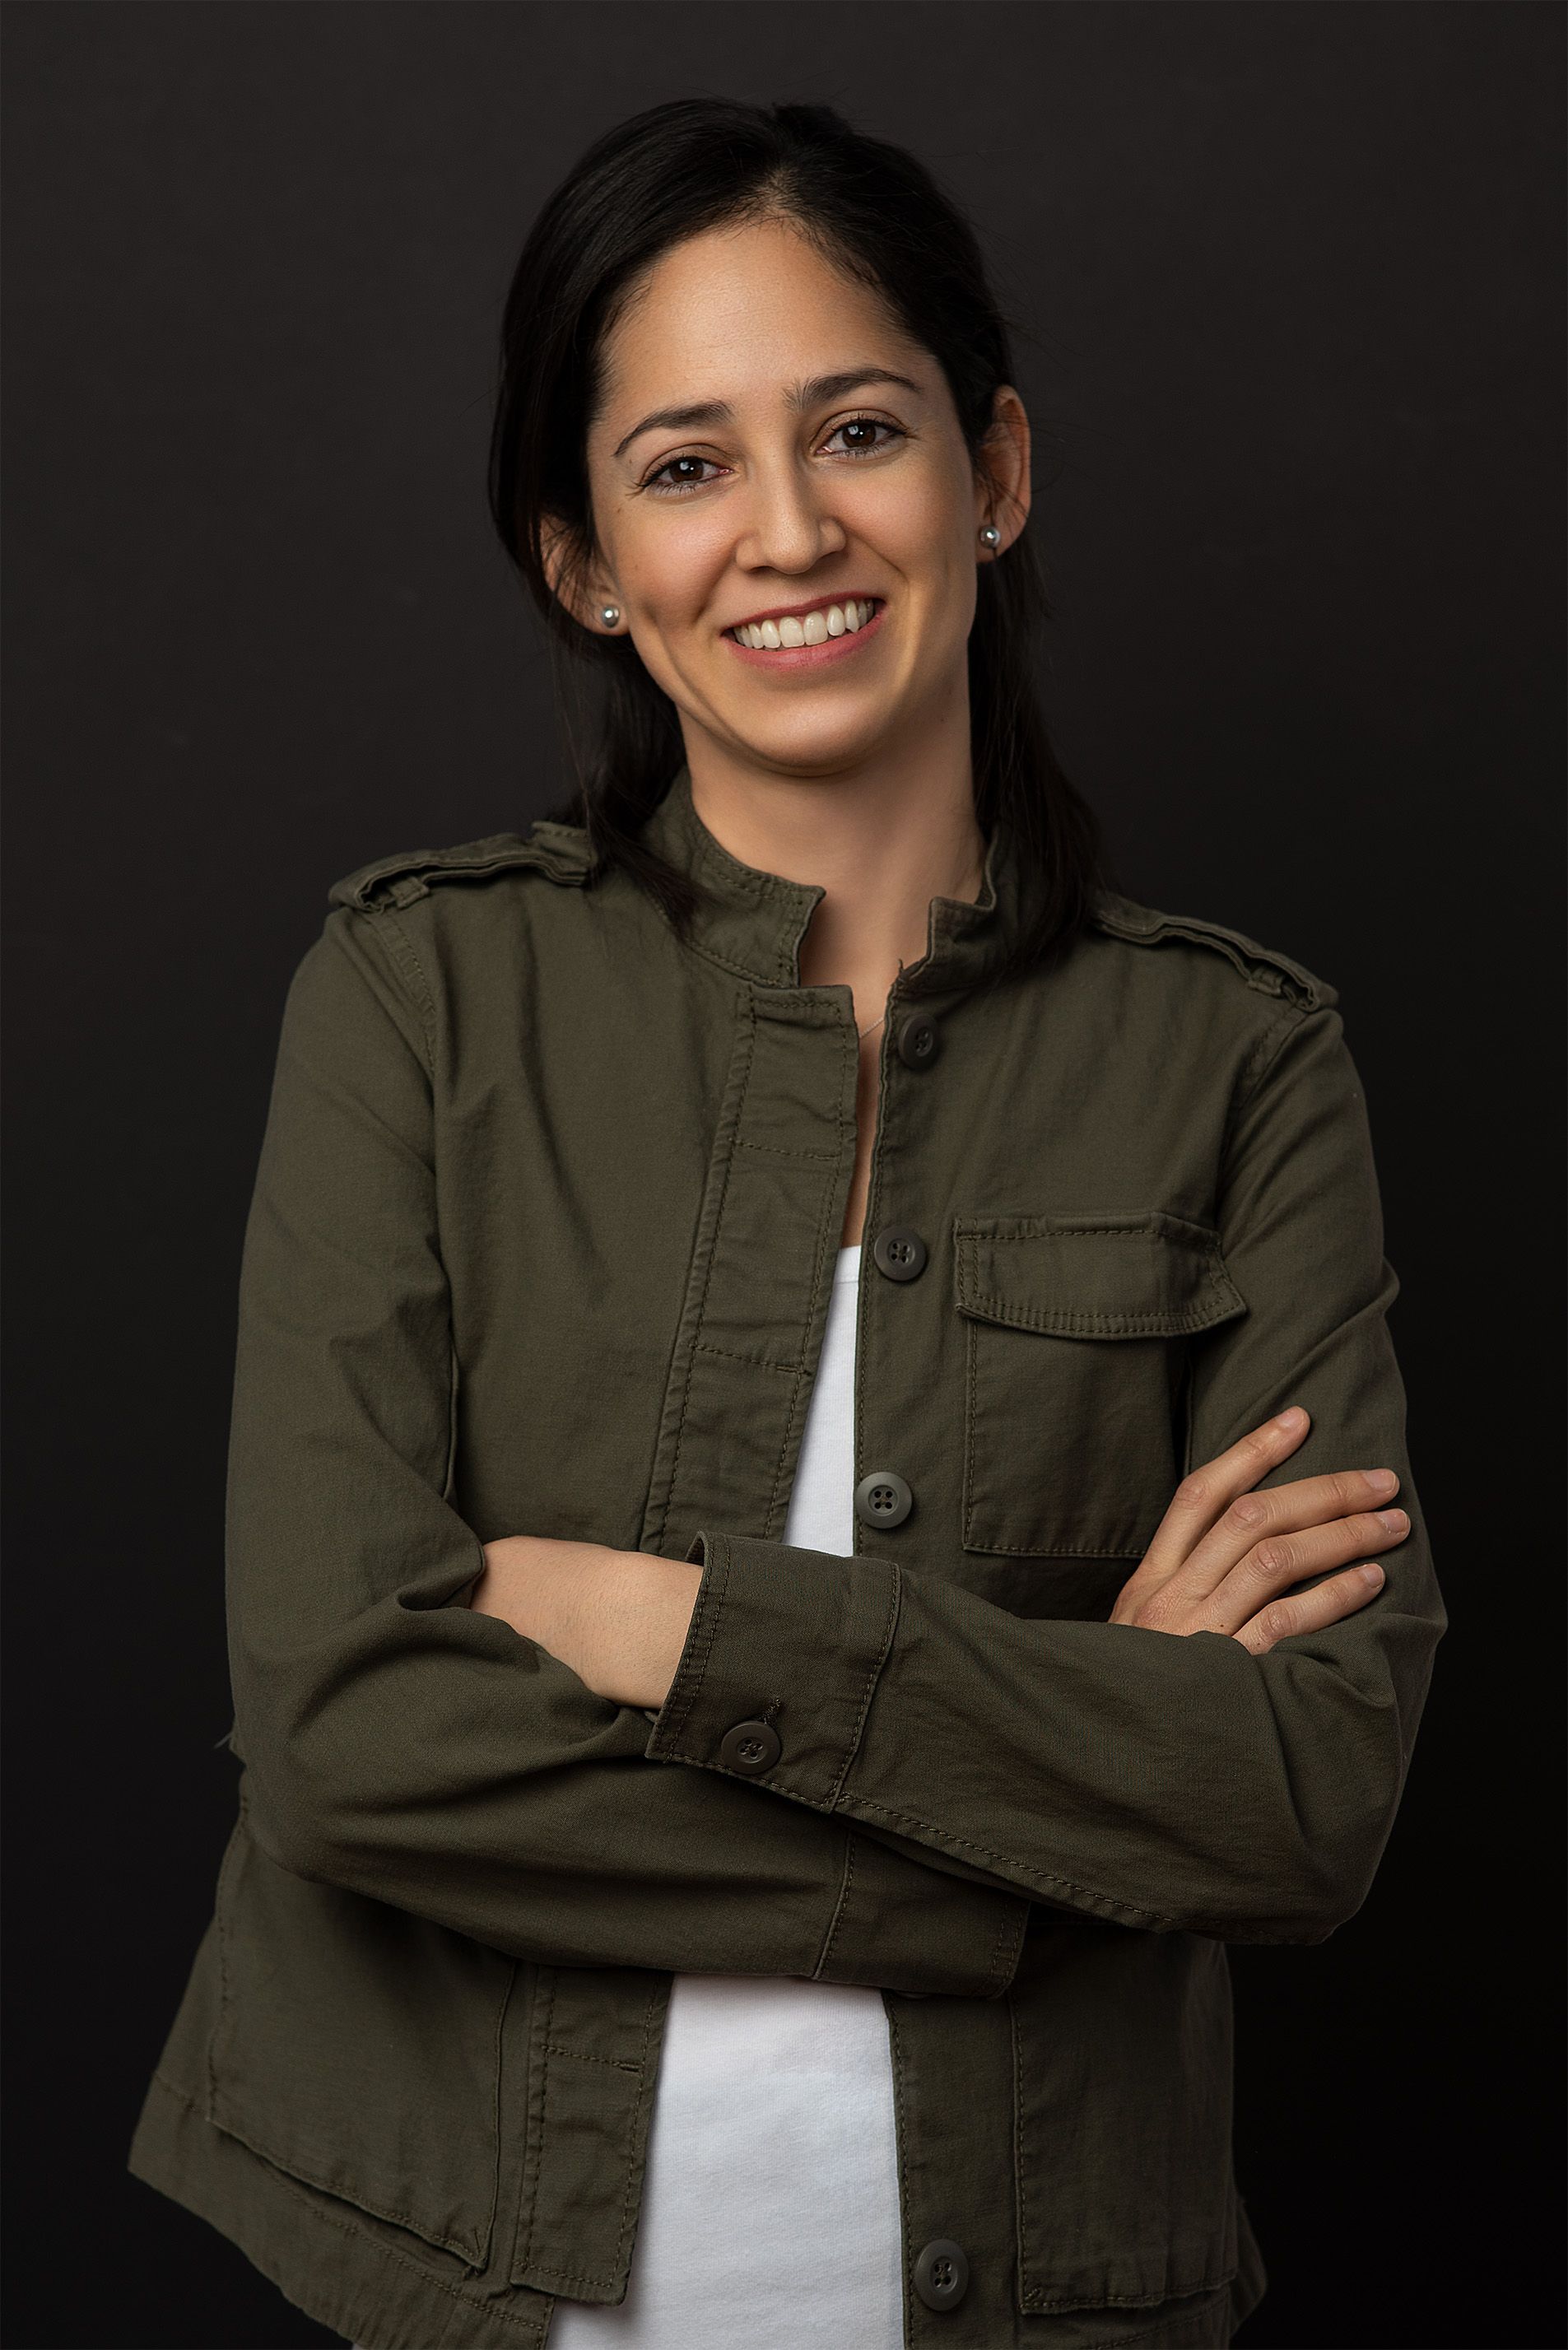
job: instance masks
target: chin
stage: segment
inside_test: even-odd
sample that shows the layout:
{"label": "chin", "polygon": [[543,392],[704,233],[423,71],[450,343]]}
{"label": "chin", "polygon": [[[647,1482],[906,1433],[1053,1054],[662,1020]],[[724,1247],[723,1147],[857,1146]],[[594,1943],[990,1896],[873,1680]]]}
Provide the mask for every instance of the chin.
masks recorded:
{"label": "chin", "polygon": [[790,723],[748,725],[742,720],[732,720],[730,732],[732,742],[746,755],[763,764],[793,770],[804,776],[837,771],[872,757],[898,730],[891,712],[812,716],[802,711]]}

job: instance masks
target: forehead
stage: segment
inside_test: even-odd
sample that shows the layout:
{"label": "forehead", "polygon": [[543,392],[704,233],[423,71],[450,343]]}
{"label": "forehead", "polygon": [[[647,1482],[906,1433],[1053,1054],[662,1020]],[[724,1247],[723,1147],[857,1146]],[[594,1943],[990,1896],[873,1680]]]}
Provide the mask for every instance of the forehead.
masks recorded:
{"label": "forehead", "polygon": [[704,232],[663,254],[637,285],[608,333],[601,350],[596,420],[614,439],[616,420],[644,408],[682,400],[721,399],[732,405],[772,395],[804,379],[872,363],[896,366],[922,379],[933,364],[911,341],[879,293],[831,263],[795,227],[771,220]]}

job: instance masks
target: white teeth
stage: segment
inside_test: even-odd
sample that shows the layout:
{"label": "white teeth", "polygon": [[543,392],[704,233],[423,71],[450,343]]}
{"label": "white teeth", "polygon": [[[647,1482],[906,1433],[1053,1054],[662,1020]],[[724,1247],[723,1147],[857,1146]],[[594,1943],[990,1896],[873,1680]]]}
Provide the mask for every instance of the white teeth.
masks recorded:
{"label": "white teeth", "polygon": [[846,599],[824,608],[819,608],[800,618],[789,617],[777,620],[766,619],[758,624],[741,624],[731,631],[737,641],[753,650],[773,650],[818,645],[832,638],[858,631],[873,616],[875,606],[871,599]]}

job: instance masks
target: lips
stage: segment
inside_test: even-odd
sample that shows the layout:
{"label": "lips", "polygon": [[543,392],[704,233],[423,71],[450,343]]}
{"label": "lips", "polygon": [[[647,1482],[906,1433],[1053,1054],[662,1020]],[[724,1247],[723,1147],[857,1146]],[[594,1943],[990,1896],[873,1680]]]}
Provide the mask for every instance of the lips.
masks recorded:
{"label": "lips", "polygon": [[788,612],[769,615],[733,626],[722,632],[735,642],[754,652],[779,652],[825,644],[831,639],[858,633],[880,611],[882,599],[875,598],[846,598],[826,600]]}

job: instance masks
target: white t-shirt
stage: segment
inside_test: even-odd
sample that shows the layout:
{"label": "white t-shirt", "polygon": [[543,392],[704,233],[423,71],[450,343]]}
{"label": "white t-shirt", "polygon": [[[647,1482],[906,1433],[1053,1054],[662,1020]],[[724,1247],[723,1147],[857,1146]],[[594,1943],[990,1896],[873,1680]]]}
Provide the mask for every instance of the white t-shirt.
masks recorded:
{"label": "white t-shirt", "polygon": [[[893,2088],[888,2019],[879,1991],[791,1978],[683,1974],[674,1977],[650,2124],[645,2182],[627,2299],[613,2307],[557,2299],[547,2350],[729,2350],[749,2339],[776,2350],[819,2350],[824,2343],[860,2350],[899,2350],[903,2341],[900,2224]],[[859,1250],[841,1250],[783,1540],[792,1545],[846,1555],[853,1551],[853,1405]]]}

